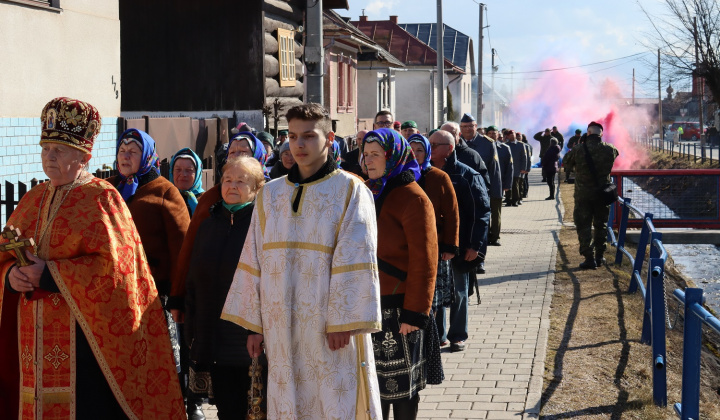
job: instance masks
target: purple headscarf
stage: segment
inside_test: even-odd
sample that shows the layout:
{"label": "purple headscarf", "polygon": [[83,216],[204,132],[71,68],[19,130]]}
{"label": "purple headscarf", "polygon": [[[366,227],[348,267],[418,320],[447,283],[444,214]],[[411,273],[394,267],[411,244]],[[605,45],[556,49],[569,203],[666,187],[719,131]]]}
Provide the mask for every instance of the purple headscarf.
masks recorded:
{"label": "purple headscarf", "polygon": [[362,152],[364,152],[364,148],[368,143],[377,142],[382,146],[385,151],[386,165],[385,171],[381,177],[377,179],[368,181],[368,185],[376,199],[380,196],[388,180],[405,171],[412,171],[416,182],[420,177],[420,168],[410,147],[408,142],[395,130],[386,128],[382,128],[367,133],[363,140],[362,147]]}

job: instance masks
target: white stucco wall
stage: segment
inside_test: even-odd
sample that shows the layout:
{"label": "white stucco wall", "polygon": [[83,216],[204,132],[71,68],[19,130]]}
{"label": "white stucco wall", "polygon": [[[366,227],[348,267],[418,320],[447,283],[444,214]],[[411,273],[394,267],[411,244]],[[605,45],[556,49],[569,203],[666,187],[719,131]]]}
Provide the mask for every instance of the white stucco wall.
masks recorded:
{"label": "white stucco wall", "polygon": [[[49,10],[8,2],[0,2],[0,185],[9,182],[15,184],[19,182],[28,183],[32,179],[45,179],[40,162],[40,114],[45,104],[54,97],[66,96],[86,101],[97,107],[102,117],[102,126],[93,148],[93,157],[90,162],[90,171],[113,164],[117,131],[117,118],[120,114],[120,29],[118,0],[60,0],[61,10]],[[0,225],[4,224],[6,216],[4,206],[0,211]],[[5,199],[6,189],[0,187],[0,198]]]}
{"label": "white stucco wall", "polygon": [[5,2],[0,3],[0,81],[0,117],[39,117],[43,106],[51,99],[58,96],[68,96],[86,101],[97,107],[103,117],[117,117],[120,113],[120,27],[118,7],[118,0],[61,0],[59,12]]}
{"label": "white stucco wall", "polygon": [[390,70],[389,82],[390,98],[390,102],[389,107],[382,107],[380,99],[378,86],[383,77],[388,74],[388,68],[370,69],[363,69],[361,62],[357,73],[358,119],[368,119],[373,120],[379,110],[386,108],[395,114],[397,104],[396,79],[397,71],[393,69]]}

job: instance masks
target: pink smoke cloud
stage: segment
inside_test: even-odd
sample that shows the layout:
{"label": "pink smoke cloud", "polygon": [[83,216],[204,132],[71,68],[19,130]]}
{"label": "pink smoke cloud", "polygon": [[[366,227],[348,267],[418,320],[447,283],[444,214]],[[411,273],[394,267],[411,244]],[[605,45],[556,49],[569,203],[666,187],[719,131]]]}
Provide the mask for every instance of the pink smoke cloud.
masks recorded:
{"label": "pink smoke cloud", "polygon": [[[647,163],[648,157],[646,150],[636,145],[632,138],[633,131],[638,132],[650,128],[651,120],[646,110],[626,105],[618,82],[608,78],[600,83],[593,82],[587,72],[582,69],[571,69],[544,73],[524,90],[520,91],[510,104],[510,126],[517,127],[523,132],[534,147],[539,143],[531,138],[537,132],[556,125],[567,141],[577,128],[584,132],[591,121],[599,122],[604,128],[603,141],[613,144],[621,152],[614,165],[614,169],[629,169],[636,168]],[[569,65],[556,59],[548,59],[542,63],[541,68],[557,68],[565,67]],[[534,149],[539,152],[539,146]]]}

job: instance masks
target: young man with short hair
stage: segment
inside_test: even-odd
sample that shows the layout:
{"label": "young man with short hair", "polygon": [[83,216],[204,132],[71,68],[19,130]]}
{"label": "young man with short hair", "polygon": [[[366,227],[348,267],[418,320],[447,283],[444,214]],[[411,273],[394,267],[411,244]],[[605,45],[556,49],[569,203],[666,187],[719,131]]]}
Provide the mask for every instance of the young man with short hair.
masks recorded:
{"label": "young man with short hair", "polygon": [[250,228],[221,318],[238,324],[255,333],[248,338],[248,353],[255,358],[260,354],[263,340],[268,360],[268,418],[327,418],[350,419],[361,413],[364,418],[381,418],[379,393],[370,334],[381,330],[379,281],[376,252],[377,233],[373,195],[359,178],[338,169],[333,159],[328,157],[334,135],[328,113],[319,104],[306,104],[291,108],[287,114],[290,150],[296,162],[287,176],[267,183],[258,195]]}

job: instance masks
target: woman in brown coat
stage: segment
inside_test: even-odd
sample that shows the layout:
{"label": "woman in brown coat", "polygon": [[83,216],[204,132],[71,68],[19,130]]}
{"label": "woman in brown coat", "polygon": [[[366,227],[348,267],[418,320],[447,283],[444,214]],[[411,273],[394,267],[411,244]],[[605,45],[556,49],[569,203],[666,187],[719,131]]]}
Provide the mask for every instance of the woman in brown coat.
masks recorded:
{"label": "woman in brown coat", "polygon": [[419,134],[413,134],[407,139],[420,166],[421,174],[418,183],[428,196],[434,209],[439,248],[438,255],[438,275],[436,279],[435,296],[433,303],[433,313],[439,307],[449,307],[454,295],[454,290],[451,265],[451,259],[459,254],[459,220],[458,205],[454,189],[450,177],[442,170],[431,166],[431,148],[428,139]]}
{"label": "woman in brown coat", "polygon": [[378,227],[378,264],[380,279],[382,322],[383,331],[373,334],[372,338],[384,420],[388,418],[391,404],[396,419],[414,419],[417,415],[419,397],[418,392],[424,388],[427,382],[425,339],[430,321],[430,314],[434,293],[438,250],[435,217],[431,202],[416,182],[420,177],[419,166],[407,142],[396,131],[382,128],[368,133],[364,139],[362,151],[369,178],[367,185],[374,194]]}
{"label": "woman in brown coat", "polygon": [[167,297],[170,292],[171,279],[177,266],[178,257],[190,220],[186,204],[179,191],[172,183],[159,174],[158,159],[155,149],[155,141],[146,133],[136,129],[128,129],[120,137],[117,144],[117,168],[120,175],[107,179],[119,191],[127,204],[141,238],[146,255],[160,296]]}

